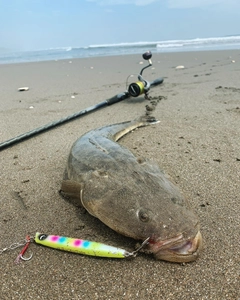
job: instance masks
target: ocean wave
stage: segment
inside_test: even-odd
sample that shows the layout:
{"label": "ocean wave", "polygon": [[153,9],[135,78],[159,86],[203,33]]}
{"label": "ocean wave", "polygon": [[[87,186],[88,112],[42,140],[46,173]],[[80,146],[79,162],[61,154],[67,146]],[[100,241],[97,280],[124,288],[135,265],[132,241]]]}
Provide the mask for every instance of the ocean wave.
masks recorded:
{"label": "ocean wave", "polygon": [[183,47],[183,44],[181,43],[177,43],[173,44],[175,43],[168,44],[170,43],[162,44],[164,43],[160,43],[155,46],[158,48],[162,48],[177,47]]}
{"label": "ocean wave", "polygon": [[94,45],[90,45],[87,47],[88,49],[93,48],[108,48],[115,47],[113,48],[118,47],[139,47],[151,45],[155,45],[159,42],[150,42],[144,41],[146,42],[134,42],[130,43],[128,42],[112,44],[104,44]]}
{"label": "ocean wave", "polygon": [[232,35],[234,36],[218,37],[203,38],[185,39],[166,40],[154,41],[145,41],[133,42],[129,42],[102,44],[94,44],[86,46],[72,47],[73,46],[63,47],[59,47],[44,49],[41,51],[68,51],[89,50],[93,49],[112,48],[133,48],[148,47],[164,48],[181,47],[195,45],[218,44],[233,43],[231,44],[240,43],[240,35]]}
{"label": "ocean wave", "polygon": [[169,52],[205,50],[215,50],[236,49],[240,49],[240,35],[231,35],[233,36],[217,37],[203,38],[166,40],[160,41],[149,41],[127,42],[108,44],[99,44],[82,47],[71,46],[50,48],[30,51],[24,51],[8,53],[0,53],[0,63],[26,62],[35,61],[69,59],[84,57],[90,57],[120,55],[142,53],[148,50],[155,52]]}
{"label": "ocean wave", "polygon": [[238,35],[236,36],[219,37],[203,38],[198,38],[183,40],[172,40],[162,41],[157,43],[157,49],[159,50],[164,49],[185,48],[202,48],[206,47],[206,48],[219,46],[224,45],[240,45],[240,36]]}
{"label": "ocean wave", "polygon": [[150,42],[148,41],[135,42],[129,43],[129,42],[110,44],[102,44],[90,45],[86,48],[90,49],[92,48],[96,49],[97,48],[105,48],[126,47],[139,47],[148,46],[165,47],[163,48],[172,47],[182,47],[186,45],[193,45],[206,44],[227,43],[225,42],[232,43],[236,43],[240,42],[240,34],[235,36],[220,37],[200,38],[189,39],[183,40],[184,39],[179,40],[175,40],[155,41]]}

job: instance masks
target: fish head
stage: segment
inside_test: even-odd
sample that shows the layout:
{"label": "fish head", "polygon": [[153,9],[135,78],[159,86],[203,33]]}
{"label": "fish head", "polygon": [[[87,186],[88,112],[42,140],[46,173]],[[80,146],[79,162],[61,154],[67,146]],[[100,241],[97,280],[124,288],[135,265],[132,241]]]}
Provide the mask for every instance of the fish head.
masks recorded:
{"label": "fish head", "polygon": [[[151,253],[155,256],[156,259],[181,263],[195,261],[198,257],[202,248],[202,236],[200,230],[199,222],[195,214],[185,207],[175,203],[172,205],[168,204],[169,210],[157,210],[153,211],[145,206],[140,208],[138,211],[139,224],[143,234],[142,241],[145,237],[149,237],[148,244],[146,248],[146,252]],[[173,201],[170,198],[169,201]]]}
{"label": "fish head", "polygon": [[112,229],[126,236],[131,237],[137,240],[144,240],[149,239],[146,251],[153,253],[156,259],[182,263],[196,260],[202,247],[202,238],[199,227],[199,221],[195,214],[186,207],[186,201],[176,186],[158,170],[151,168],[147,172],[145,166],[144,171],[140,170],[134,172],[128,178],[126,170],[126,177],[121,180],[114,179],[114,175],[110,173],[102,179],[105,182],[101,182],[101,178],[93,182],[99,194],[95,194],[91,197],[94,201],[88,201],[85,206],[90,213],[95,216]]}
{"label": "fish head", "polygon": [[159,198],[153,198],[148,196],[147,201],[143,201],[139,207],[132,210],[132,215],[130,223],[126,220],[125,223],[131,226],[120,227],[122,232],[137,239],[146,240],[144,239],[149,238],[148,244],[145,251],[154,255],[155,259],[181,263],[195,261],[198,257],[202,248],[202,237],[198,219],[194,213],[185,207],[182,202],[184,198],[180,197],[178,202],[175,194],[173,197],[167,193],[164,198],[162,192]]}

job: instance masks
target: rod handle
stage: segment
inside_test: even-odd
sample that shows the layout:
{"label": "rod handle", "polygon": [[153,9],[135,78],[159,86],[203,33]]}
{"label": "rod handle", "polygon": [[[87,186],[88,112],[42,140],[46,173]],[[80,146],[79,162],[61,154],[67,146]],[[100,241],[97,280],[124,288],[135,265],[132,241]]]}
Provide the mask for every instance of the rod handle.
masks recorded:
{"label": "rod handle", "polygon": [[151,82],[150,83],[150,87],[153,87],[163,83],[164,79],[162,78],[158,78],[156,79]]}

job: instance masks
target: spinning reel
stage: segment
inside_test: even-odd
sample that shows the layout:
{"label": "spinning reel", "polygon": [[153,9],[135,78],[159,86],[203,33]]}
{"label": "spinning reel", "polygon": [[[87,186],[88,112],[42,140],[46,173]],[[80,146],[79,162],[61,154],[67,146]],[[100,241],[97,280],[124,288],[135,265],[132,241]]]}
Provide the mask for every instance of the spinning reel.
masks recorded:
{"label": "spinning reel", "polygon": [[149,50],[142,55],[143,59],[148,61],[148,65],[143,68],[138,76],[138,81],[130,84],[128,87],[128,91],[129,95],[133,97],[137,97],[142,94],[145,94],[145,99],[149,99],[148,95],[148,91],[150,90],[151,83],[143,78],[142,74],[145,69],[153,65],[151,60],[152,54]]}

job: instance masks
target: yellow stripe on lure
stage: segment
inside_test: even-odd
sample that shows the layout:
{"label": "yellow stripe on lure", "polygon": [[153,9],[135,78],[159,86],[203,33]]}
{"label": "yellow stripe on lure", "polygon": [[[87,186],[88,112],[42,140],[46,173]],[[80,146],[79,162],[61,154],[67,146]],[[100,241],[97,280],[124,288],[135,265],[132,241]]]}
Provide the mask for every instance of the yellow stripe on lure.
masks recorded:
{"label": "yellow stripe on lure", "polygon": [[34,241],[39,244],[49,247],[61,250],[77,253],[87,255],[103,257],[114,258],[120,258],[135,257],[138,251],[148,242],[149,238],[145,241],[142,244],[136,251],[130,252],[120,248],[111,246],[101,243],[85,240],[61,236],[53,235],[42,234],[37,232],[35,236]]}

